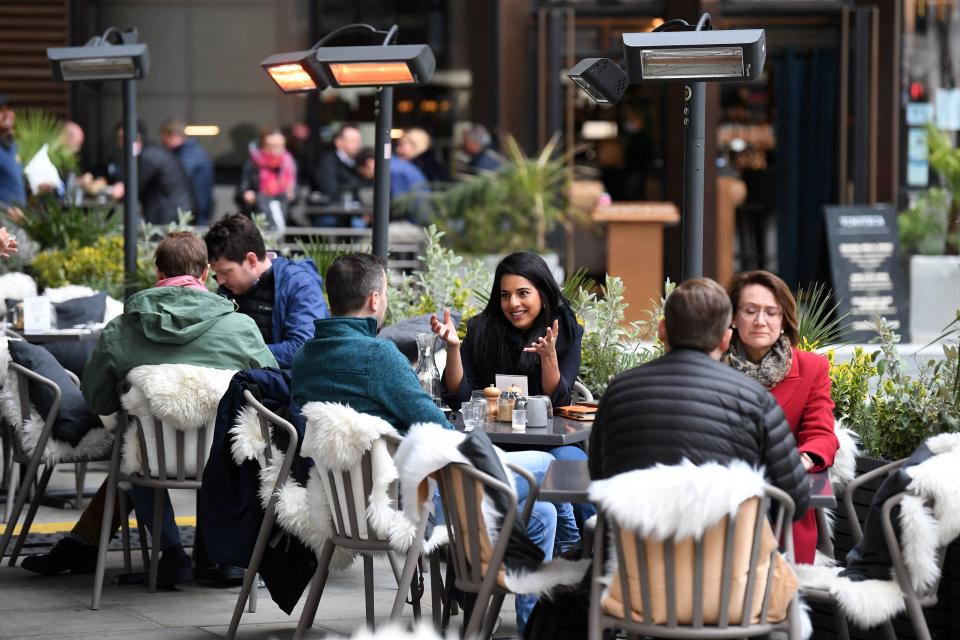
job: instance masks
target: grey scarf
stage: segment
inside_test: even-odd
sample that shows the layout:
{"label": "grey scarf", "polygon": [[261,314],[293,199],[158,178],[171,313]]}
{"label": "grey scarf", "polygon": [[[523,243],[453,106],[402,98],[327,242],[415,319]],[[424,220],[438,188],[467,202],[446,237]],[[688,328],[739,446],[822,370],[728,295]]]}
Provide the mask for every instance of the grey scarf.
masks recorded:
{"label": "grey scarf", "polygon": [[731,343],[730,348],[724,356],[724,361],[735,369],[756,380],[769,390],[777,385],[788,373],[792,364],[792,347],[787,336],[781,335],[778,340],[764,356],[759,363],[754,363],[747,358],[746,350],[736,336]]}

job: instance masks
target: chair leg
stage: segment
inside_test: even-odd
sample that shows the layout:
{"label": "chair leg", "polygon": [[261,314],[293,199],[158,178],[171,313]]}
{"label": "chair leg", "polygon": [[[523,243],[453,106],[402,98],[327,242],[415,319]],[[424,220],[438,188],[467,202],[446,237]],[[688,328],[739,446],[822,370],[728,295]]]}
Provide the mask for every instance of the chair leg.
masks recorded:
{"label": "chair leg", "polygon": [[788,611],[788,640],[801,640],[802,636],[801,623],[800,619],[801,613],[798,596],[794,596],[790,603]]}
{"label": "chair leg", "polygon": [[931,635],[926,623],[922,608],[918,600],[911,596],[904,599],[907,609],[917,640],[931,640]]}
{"label": "chair leg", "polygon": [[[407,552],[402,571],[398,573],[397,578],[398,590],[390,616],[391,621],[396,620],[401,615],[403,606],[406,596],[408,585],[411,590],[411,596],[413,588],[411,583],[420,555],[421,543],[427,523],[427,518],[421,518],[414,540]],[[395,561],[390,553],[392,567]]]}
{"label": "chair leg", "polygon": [[245,572],[242,587],[227,631],[227,640],[232,640],[236,633],[243,612],[244,600],[249,598],[249,611],[252,613],[256,611],[256,604],[259,578],[258,573],[263,554],[268,543],[275,521],[275,511],[276,497],[272,496],[268,503],[247,568]]}
{"label": "chair leg", "polygon": [[259,574],[255,574],[254,579],[253,587],[250,592],[248,600],[249,598],[248,612],[255,613],[257,609],[258,596],[259,584]]}
{"label": "chair leg", "polygon": [[483,633],[482,638],[492,638],[497,619],[501,610],[503,602],[505,598],[505,594],[499,593],[494,595],[488,608],[484,618]]}
{"label": "chair leg", "polygon": [[104,511],[101,523],[100,537],[98,545],[98,556],[95,574],[94,591],[90,608],[94,610],[99,609],[100,600],[104,578],[106,558],[110,535],[116,496],[122,440],[122,435],[116,434],[111,456],[110,467],[107,480]]}
{"label": "chair leg", "polygon": [[19,475],[13,467],[18,465],[11,464],[11,470],[7,484],[7,495],[5,507],[4,519],[7,523],[11,522],[14,504],[16,498]]}
{"label": "chair leg", "polygon": [[27,514],[13,549],[10,560],[10,566],[14,566],[17,559],[25,543],[42,498],[53,472],[55,468],[55,464],[50,464],[45,467],[33,499],[30,504]]}
{"label": "chair leg", "polygon": [[433,553],[429,558],[431,593],[431,601],[434,627],[441,630],[442,613],[444,607],[442,593],[443,586],[439,558]]}
{"label": "chair leg", "polygon": [[[38,451],[31,460],[23,474],[14,471],[11,475],[7,498],[7,510],[6,519],[7,525],[3,540],[0,544],[0,558],[5,552],[24,507],[29,497],[36,494],[30,492],[40,463]],[[15,557],[11,557],[9,566],[15,566]],[[24,469],[21,464],[21,472]]]}
{"label": "chair leg", "polygon": [[79,511],[83,511],[85,480],[87,464],[86,462],[77,462],[74,467],[76,496],[75,503],[75,508]]}
{"label": "chair leg", "polygon": [[849,629],[847,621],[845,616],[838,605],[835,602],[833,606],[834,612],[834,620],[836,633],[839,640],[850,640]]}
{"label": "chair leg", "polygon": [[325,541],[318,560],[318,565],[310,586],[306,601],[294,635],[293,640],[302,640],[307,628],[312,626],[328,575],[329,567],[335,547],[334,543],[329,539]]}
{"label": "chair leg", "polygon": [[375,627],[374,612],[374,584],[373,561],[372,555],[364,554],[363,557],[364,579],[365,602],[366,620],[368,628],[372,631]]}
{"label": "chair leg", "polygon": [[117,495],[119,507],[121,531],[121,539],[125,573],[132,573],[132,565],[130,535],[129,520],[129,515],[123,515],[128,513],[126,507],[126,496],[125,491],[120,490]]}
{"label": "chair leg", "polygon": [[154,489],[153,522],[150,544],[151,544],[151,557],[148,590],[151,593],[155,592],[157,580],[160,550],[160,534],[162,523],[164,503],[162,489],[158,488]]}
{"label": "chair leg", "polygon": [[136,518],[137,526],[142,564],[144,573],[148,573],[150,569],[150,551],[148,543],[148,536],[146,528],[140,518]]}

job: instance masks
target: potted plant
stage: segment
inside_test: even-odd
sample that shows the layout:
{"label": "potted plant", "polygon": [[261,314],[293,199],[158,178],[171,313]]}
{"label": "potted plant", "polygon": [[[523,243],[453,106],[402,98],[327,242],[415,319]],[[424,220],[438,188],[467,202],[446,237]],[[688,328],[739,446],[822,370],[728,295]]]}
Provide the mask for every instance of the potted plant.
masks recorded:
{"label": "potted plant", "polygon": [[566,206],[565,194],[568,190],[568,172],[566,166],[570,152],[559,152],[559,138],[555,136],[536,155],[528,156],[512,136],[505,138],[505,161],[496,171],[487,171],[429,195],[424,201],[423,197],[405,198],[397,203],[398,208],[426,205],[439,229],[445,231],[453,249],[466,254],[488,254],[487,265],[490,269],[506,254],[520,250],[530,250],[543,254],[554,273],[562,273],[556,256],[547,252],[547,235],[559,224],[566,222],[568,216],[578,214]]}

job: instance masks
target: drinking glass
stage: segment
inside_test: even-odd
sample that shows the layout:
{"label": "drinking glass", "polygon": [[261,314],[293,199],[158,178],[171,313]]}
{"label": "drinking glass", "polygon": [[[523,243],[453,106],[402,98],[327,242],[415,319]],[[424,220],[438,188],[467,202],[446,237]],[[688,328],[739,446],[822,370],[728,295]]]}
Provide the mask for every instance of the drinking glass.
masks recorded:
{"label": "drinking glass", "polygon": [[486,412],[486,405],[485,401],[471,401],[462,404],[462,411],[465,431],[470,431],[483,423]]}
{"label": "drinking glass", "polygon": [[471,402],[473,402],[481,400],[485,402],[486,400],[483,389],[476,389],[471,391]]}
{"label": "drinking glass", "polygon": [[524,431],[526,427],[526,409],[514,409],[512,413],[512,423],[511,421],[512,430],[517,431]]}

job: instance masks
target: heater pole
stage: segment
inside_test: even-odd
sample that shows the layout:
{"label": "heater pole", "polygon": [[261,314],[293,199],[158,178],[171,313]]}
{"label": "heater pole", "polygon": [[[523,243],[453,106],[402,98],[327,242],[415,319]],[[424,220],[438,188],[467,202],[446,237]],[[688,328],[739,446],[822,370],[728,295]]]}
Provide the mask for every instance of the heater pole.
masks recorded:
{"label": "heater pole", "polygon": [[390,181],[391,133],[393,104],[393,87],[383,87],[378,91],[376,105],[374,185],[373,226],[372,235],[372,252],[386,262],[388,257],[388,243],[390,212]]}
{"label": "heater pole", "polygon": [[684,86],[685,96],[683,111],[684,139],[683,208],[682,217],[683,233],[682,280],[702,277],[703,271],[704,144],[705,134],[704,82],[690,82]]}
{"label": "heater pole", "polygon": [[137,138],[136,97],[136,79],[122,80],[124,146],[123,150],[124,164],[124,193],[123,197],[124,243],[124,296],[127,300],[136,290],[137,258],[137,237],[139,216],[137,159],[134,154],[134,144]]}

